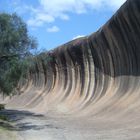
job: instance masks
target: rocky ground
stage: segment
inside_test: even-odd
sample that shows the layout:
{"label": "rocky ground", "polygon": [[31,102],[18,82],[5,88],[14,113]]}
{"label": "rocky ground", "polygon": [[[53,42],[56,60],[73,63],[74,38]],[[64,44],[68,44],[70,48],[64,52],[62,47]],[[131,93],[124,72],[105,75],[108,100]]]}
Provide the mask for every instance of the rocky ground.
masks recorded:
{"label": "rocky ground", "polygon": [[4,111],[0,111],[0,114],[3,114],[7,116],[9,121],[0,121],[1,126],[0,127],[0,139],[3,140],[119,140],[139,140],[140,136],[140,127],[137,123],[137,121],[135,121],[128,123],[122,122],[118,122],[111,120],[99,120],[97,117],[97,122],[94,118],[91,122],[90,119],[78,118],[72,118],[57,116],[53,116],[53,117],[48,114],[48,117],[31,113],[32,112],[13,110],[2,110]]}

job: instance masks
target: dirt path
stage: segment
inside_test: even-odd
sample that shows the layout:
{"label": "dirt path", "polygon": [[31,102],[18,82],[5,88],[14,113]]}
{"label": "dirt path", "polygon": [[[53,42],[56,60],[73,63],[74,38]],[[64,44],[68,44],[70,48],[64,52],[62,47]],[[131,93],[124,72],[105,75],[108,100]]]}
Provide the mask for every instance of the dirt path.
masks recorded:
{"label": "dirt path", "polygon": [[[10,121],[6,124],[1,123],[0,132],[0,140],[119,140],[130,140],[134,139],[135,140],[140,138],[140,126],[134,122],[129,124],[120,122],[121,123],[110,121],[111,122],[99,121],[93,121],[93,119],[91,124],[89,120],[83,119],[72,119],[65,117],[49,117],[51,116],[46,117],[28,112],[24,111],[10,110],[3,110],[5,111],[0,111],[0,114],[4,114],[8,117]],[[133,127],[133,123],[134,125],[136,127]]]}

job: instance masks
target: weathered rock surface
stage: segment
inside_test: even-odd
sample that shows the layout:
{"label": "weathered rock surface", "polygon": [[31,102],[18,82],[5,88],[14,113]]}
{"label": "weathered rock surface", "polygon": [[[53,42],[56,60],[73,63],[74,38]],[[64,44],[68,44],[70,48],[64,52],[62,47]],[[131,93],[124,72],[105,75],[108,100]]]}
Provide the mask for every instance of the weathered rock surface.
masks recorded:
{"label": "weathered rock surface", "polygon": [[[128,0],[108,22],[95,33],[86,37],[74,40],[59,47],[50,52],[49,55],[44,53],[41,58],[36,59],[33,69],[31,69],[26,84],[21,90],[22,91],[21,95],[15,97],[10,100],[7,100],[7,107],[19,109],[24,109],[47,115],[48,114],[56,115],[66,117],[85,117],[87,122],[88,118],[91,123],[95,124],[96,120],[104,123],[109,126],[109,121],[113,121],[115,122],[119,134],[122,129],[127,133],[124,134],[129,134],[130,130],[140,130],[140,83],[140,0]],[[115,127],[109,127],[113,129],[115,133]],[[130,137],[133,139],[134,132]],[[135,132],[135,137],[139,136]],[[126,131],[123,126],[124,126],[128,129]],[[107,119],[108,121],[102,121]]]}
{"label": "weathered rock surface", "polygon": [[[72,41],[65,44],[55,49],[49,53],[49,57],[44,53],[40,59],[36,59],[34,68],[30,70],[30,74],[26,86],[22,88],[23,93],[19,96],[16,97],[9,102],[9,106],[33,109],[40,112],[47,113],[47,111],[51,110],[64,113],[68,113],[72,114],[78,112],[78,115],[89,114],[95,115],[99,114],[107,114],[109,113],[116,114],[132,111],[137,113],[139,110],[140,103],[139,99],[140,95],[140,29],[140,0],[128,0],[106,24],[102,27],[95,33],[89,36]],[[49,60],[47,59],[52,58]]]}

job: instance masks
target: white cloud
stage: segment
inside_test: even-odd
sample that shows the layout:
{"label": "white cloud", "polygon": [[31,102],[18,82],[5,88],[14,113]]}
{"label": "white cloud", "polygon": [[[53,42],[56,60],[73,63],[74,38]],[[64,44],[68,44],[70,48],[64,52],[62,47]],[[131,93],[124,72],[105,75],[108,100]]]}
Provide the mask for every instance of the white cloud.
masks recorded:
{"label": "white cloud", "polygon": [[73,39],[73,40],[86,36],[84,35],[77,35],[79,36],[75,36]]}
{"label": "white cloud", "polygon": [[44,10],[44,11],[48,12],[52,15],[60,16],[58,15],[61,14],[66,14],[66,16],[68,12],[80,13],[84,13],[88,11],[89,9],[93,10],[95,9],[102,10],[102,8],[108,6],[108,8],[114,9],[115,7],[115,9],[120,7],[126,0],[50,0],[52,1],[48,0],[39,0],[40,4]]}
{"label": "white cloud", "polygon": [[32,18],[27,21],[27,24],[30,26],[35,27],[42,26],[45,22],[49,23],[54,22],[55,18],[54,20],[54,17],[48,14],[42,13],[37,13],[35,17],[36,18]]}
{"label": "white cloud", "polygon": [[109,1],[106,3],[110,8],[114,9],[118,9],[126,0],[109,0],[111,1],[107,0]]}
{"label": "white cloud", "polygon": [[47,32],[58,32],[60,30],[57,26],[53,26],[49,28],[48,27]]}
{"label": "white cloud", "polygon": [[69,20],[70,13],[81,14],[87,13],[90,10],[98,10],[98,11],[106,9],[115,10],[116,10],[127,0],[38,0],[39,4],[37,7],[27,6],[26,7],[26,11],[29,12],[30,10],[31,14],[31,18],[27,22],[29,26],[37,27],[40,26],[44,25],[45,23],[49,23],[53,22],[57,19],[65,20]]}

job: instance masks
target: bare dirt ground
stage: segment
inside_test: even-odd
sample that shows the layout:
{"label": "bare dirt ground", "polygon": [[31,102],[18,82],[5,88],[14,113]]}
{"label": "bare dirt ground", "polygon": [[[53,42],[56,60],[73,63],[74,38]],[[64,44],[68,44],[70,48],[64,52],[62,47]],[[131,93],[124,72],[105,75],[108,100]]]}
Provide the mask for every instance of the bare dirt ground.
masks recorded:
{"label": "bare dirt ground", "polygon": [[13,110],[3,110],[5,111],[0,111],[0,114],[3,114],[7,116],[9,120],[8,122],[0,122],[0,140],[139,140],[140,138],[140,126],[137,122],[137,120],[131,121],[128,124],[128,121],[118,121],[98,119],[97,117],[97,120],[93,119],[90,121],[91,117],[90,119],[80,118],[73,118],[57,116],[53,116],[53,117],[48,114],[48,117],[31,113],[32,112]]}

